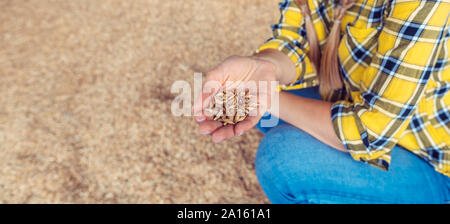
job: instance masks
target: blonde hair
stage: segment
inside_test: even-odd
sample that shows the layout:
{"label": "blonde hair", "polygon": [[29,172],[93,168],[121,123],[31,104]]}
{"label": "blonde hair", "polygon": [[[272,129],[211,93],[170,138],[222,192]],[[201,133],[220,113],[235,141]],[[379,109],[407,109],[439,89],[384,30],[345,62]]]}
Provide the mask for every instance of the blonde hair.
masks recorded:
{"label": "blonde hair", "polygon": [[340,27],[341,21],[347,9],[351,8],[354,4],[356,0],[342,0],[340,5],[334,10],[334,23],[328,36],[327,42],[321,55],[318,37],[313,24],[308,4],[308,0],[295,0],[301,11],[305,21],[305,27],[307,35],[307,40],[310,46],[310,49],[308,55],[312,66],[318,76],[319,84],[319,92],[323,99],[327,99],[336,89],[341,89],[343,86],[339,73],[338,54],[338,49],[340,41]]}

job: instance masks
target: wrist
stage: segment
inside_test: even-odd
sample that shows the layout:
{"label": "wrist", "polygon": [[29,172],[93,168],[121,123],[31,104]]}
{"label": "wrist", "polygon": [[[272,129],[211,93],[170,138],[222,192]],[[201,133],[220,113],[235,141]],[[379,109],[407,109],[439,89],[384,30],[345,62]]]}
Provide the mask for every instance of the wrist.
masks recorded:
{"label": "wrist", "polygon": [[297,70],[296,66],[293,62],[287,55],[280,51],[273,49],[265,49],[254,55],[255,58],[258,59],[269,62],[274,66],[275,73],[274,78],[282,84],[287,84],[293,82],[297,76]]}
{"label": "wrist", "polygon": [[252,58],[253,58],[261,62],[262,62],[263,66],[269,70],[274,72],[271,72],[274,80],[279,81],[282,72],[279,64],[276,59],[273,55],[273,53],[267,50],[264,50],[260,52],[253,55]]}

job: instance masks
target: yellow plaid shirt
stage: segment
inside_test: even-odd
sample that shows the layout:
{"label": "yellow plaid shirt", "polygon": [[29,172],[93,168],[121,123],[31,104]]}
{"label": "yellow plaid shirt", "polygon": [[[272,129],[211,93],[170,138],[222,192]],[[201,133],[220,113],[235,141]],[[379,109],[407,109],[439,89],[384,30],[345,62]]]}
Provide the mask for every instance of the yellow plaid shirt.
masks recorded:
{"label": "yellow plaid shirt", "polygon": [[[386,170],[389,168],[391,151],[394,146],[400,145],[429,162],[439,172],[450,177],[450,69],[449,58],[450,40],[449,22],[450,4],[449,0],[422,1],[400,0],[358,0],[354,6],[348,10],[341,24],[342,37],[339,48],[339,58],[342,78],[345,88],[339,92],[342,97],[335,101],[331,111],[335,132],[355,160],[362,161]],[[278,24],[272,26],[274,36],[258,49],[277,49],[289,56],[297,67],[297,79],[288,85],[280,86],[283,90],[311,87],[319,84],[316,75],[313,71],[307,54],[309,49],[303,20],[299,8],[293,0],[285,0],[280,3],[281,17]],[[327,34],[333,23],[333,10],[337,3],[331,0],[309,1],[311,15],[322,49],[326,41]]]}

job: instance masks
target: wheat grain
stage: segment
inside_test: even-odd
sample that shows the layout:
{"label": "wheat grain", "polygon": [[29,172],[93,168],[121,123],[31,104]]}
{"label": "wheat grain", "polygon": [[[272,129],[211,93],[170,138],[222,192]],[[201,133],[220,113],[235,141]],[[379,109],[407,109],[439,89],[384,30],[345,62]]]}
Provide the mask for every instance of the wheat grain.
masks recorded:
{"label": "wheat grain", "polygon": [[241,91],[236,89],[219,92],[213,97],[207,110],[208,113],[212,116],[214,120],[221,122],[224,126],[229,125],[234,125],[244,120],[248,117],[251,112],[257,108],[257,102],[251,102],[252,97],[249,91]]}

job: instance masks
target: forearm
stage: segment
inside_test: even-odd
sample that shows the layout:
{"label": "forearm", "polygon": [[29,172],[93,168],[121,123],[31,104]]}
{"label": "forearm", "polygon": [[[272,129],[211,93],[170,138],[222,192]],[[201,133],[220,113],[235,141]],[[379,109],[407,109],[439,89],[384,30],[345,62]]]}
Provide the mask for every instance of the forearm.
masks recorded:
{"label": "forearm", "polygon": [[279,118],[308,133],[324,143],[345,153],[347,150],[336,135],[332,124],[331,115],[331,109],[332,103],[323,101],[317,100],[296,96],[286,92],[280,92],[279,103]]}

